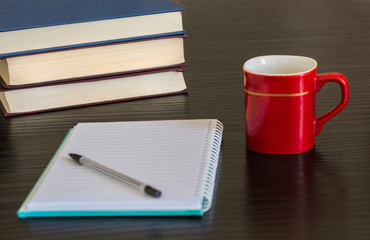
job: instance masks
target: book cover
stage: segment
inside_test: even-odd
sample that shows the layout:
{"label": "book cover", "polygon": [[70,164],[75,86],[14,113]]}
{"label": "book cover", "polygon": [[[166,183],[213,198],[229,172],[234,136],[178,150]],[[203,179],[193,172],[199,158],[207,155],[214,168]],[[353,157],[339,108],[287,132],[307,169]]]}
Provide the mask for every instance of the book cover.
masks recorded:
{"label": "book cover", "polygon": [[[32,52],[64,48],[73,46],[88,45],[105,42],[120,41],[123,39],[131,39],[166,35],[170,32],[184,33],[182,26],[181,17],[179,14],[182,9],[178,5],[167,0],[2,0],[0,3],[0,56],[5,56],[21,54],[25,52]],[[156,27],[153,19],[148,19],[133,28],[145,28],[144,35],[139,35],[143,33],[113,36],[107,39],[101,38],[94,38],[94,35],[105,34],[109,35],[111,33],[105,31],[124,32],[134,31],[129,27],[135,23],[131,22],[137,17],[154,16],[158,17],[167,13],[177,13],[178,16],[166,20],[166,18],[160,20],[157,24],[159,28],[159,32],[151,32],[146,30]],[[128,19],[129,21],[117,26],[115,30],[112,22],[107,22],[108,25],[101,27],[100,31],[97,25],[92,25],[91,32],[83,32],[91,25],[82,25],[83,27],[78,29],[74,29],[75,33],[69,35],[75,27],[82,23],[94,23],[114,20],[117,19]],[[59,32],[58,26],[68,26]],[[176,26],[170,26],[176,18]],[[60,42],[60,38],[66,38],[64,43]],[[27,41],[22,41],[21,37],[25,37]],[[28,45],[22,49],[21,44]],[[56,41],[54,45],[48,42]],[[8,42],[13,38],[14,42]],[[168,29],[162,27],[168,26]],[[41,38],[39,34],[43,34]],[[7,37],[11,35],[11,39]]]}
{"label": "book cover", "polygon": [[23,86],[42,85],[71,81],[87,78],[93,78],[102,76],[117,75],[133,72],[138,72],[156,69],[171,67],[183,64],[185,63],[183,40],[187,35],[173,35],[168,36],[105,44],[53,51],[15,56],[4,58],[0,58],[0,83],[5,88],[18,88]]}
{"label": "book cover", "polygon": [[142,72],[134,72],[117,76],[109,76],[98,78],[92,78],[75,81],[39,86],[38,85],[9,89],[3,88],[0,84],[0,107],[5,117],[24,115],[52,111],[104,104],[111,103],[157,97],[186,93],[187,89],[182,73],[183,71],[182,67],[178,66],[179,67],[165,68]]}
{"label": "book cover", "polygon": [[0,3],[0,32],[23,29],[75,23],[100,20],[135,16],[175,11],[180,11],[182,8],[168,0],[2,0]]}
{"label": "book cover", "polygon": [[0,75],[0,92],[11,90],[30,88],[45,86],[57,85],[61,84],[78,82],[91,81],[95,81],[101,79],[106,79],[118,77],[123,76],[132,76],[151,73],[156,72],[180,69],[182,72],[182,67],[187,66],[188,62],[182,62],[184,63],[170,65],[166,66],[155,67],[142,70],[137,70],[127,71],[119,73],[113,73],[105,74],[97,76],[87,76],[76,78],[58,80],[52,81],[42,82],[38,82],[30,84],[18,85],[7,85]]}

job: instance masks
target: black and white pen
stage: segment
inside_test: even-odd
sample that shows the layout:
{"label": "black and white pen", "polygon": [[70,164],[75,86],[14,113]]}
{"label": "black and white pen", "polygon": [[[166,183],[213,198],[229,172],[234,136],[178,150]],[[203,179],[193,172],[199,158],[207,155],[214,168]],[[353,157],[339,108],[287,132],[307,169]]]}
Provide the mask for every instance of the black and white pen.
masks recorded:
{"label": "black and white pen", "polygon": [[148,185],[130,177],[118,172],[108,168],[96,162],[81,155],[73,153],[69,153],[69,156],[79,164],[89,168],[97,171],[113,178],[129,185],[137,189],[142,191],[151,196],[157,198],[161,196],[161,191],[154,188]]}

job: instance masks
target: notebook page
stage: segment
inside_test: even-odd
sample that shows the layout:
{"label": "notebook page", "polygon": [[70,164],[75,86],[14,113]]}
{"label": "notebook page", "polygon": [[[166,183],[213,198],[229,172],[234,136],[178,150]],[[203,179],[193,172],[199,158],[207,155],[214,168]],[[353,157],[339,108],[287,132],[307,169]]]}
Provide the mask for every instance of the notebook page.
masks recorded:
{"label": "notebook page", "polygon": [[[29,205],[29,209],[47,208],[73,209],[82,207],[95,209],[115,206],[136,209],[142,209],[144,205],[152,209],[160,209],[164,207],[177,208],[198,207],[202,203],[196,193],[202,161],[210,120],[170,120],[168,121],[90,123],[82,123],[77,125],[69,139],[59,153],[49,171]],[[87,168],[79,165],[68,157],[68,153],[77,153],[85,156],[105,166],[132,177],[161,190],[163,195],[158,199],[148,196],[143,193],[109,177]]]}

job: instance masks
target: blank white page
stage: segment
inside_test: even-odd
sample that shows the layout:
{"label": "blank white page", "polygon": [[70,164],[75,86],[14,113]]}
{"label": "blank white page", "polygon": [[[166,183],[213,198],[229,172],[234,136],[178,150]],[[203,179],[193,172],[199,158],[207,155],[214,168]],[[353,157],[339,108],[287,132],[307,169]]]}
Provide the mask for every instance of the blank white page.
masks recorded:
{"label": "blank white page", "polygon": [[[202,208],[203,193],[200,188],[201,173],[204,169],[205,148],[209,141],[209,130],[211,123],[217,120],[207,120],[178,120],[156,121],[128,122],[80,123],[74,127],[68,138],[54,157],[48,169],[39,181],[28,205],[28,209],[32,210],[105,209],[119,208],[130,209],[177,209]],[[150,185],[162,191],[162,197],[154,198],[114,179],[78,164],[69,157],[68,153],[77,153],[103,165]]]}

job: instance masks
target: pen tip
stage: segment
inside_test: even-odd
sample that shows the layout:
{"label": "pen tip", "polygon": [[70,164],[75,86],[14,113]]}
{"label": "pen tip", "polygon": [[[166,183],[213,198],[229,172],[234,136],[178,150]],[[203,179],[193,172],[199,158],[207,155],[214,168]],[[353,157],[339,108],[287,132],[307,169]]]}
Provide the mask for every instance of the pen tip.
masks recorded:
{"label": "pen tip", "polygon": [[72,153],[69,153],[69,156],[78,163],[80,164],[79,159],[80,161],[81,155],[76,154]]}
{"label": "pen tip", "polygon": [[150,186],[146,186],[144,189],[144,192],[151,196],[156,197],[154,198],[159,198],[161,195],[161,191],[158,190]]}

